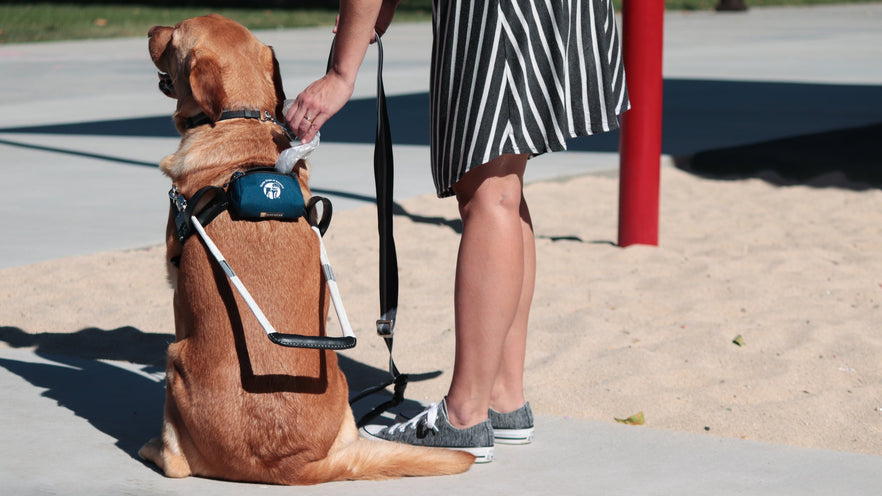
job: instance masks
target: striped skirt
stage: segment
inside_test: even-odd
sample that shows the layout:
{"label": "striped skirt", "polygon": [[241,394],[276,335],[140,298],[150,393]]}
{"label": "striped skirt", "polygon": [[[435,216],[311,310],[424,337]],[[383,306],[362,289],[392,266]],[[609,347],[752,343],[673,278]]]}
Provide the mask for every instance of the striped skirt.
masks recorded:
{"label": "striped skirt", "polygon": [[528,153],[532,155],[567,149],[565,139],[608,131],[618,127],[618,116],[629,108],[620,44],[611,0],[434,0],[433,17],[434,37],[430,85],[431,147],[432,172],[439,197],[452,196],[453,186],[467,171],[506,153]]}

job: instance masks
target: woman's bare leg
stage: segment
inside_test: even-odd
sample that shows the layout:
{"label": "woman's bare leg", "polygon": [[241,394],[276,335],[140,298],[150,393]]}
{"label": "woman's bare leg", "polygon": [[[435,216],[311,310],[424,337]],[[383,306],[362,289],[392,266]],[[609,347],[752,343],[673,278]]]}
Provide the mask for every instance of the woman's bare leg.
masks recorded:
{"label": "woman's bare leg", "polygon": [[510,411],[523,405],[523,369],[526,340],[526,325],[535,277],[535,251],[528,210],[522,196],[523,176],[528,155],[504,155],[469,172],[454,186],[463,220],[463,230],[458,256],[454,299],[456,331],[456,354],[453,376],[447,398],[448,413],[452,425],[462,428],[477,424],[487,418],[488,407],[492,406],[499,411]]}
{"label": "woman's bare leg", "polygon": [[524,370],[529,313],[532,301],[535,282],[536,264],[535,242],[532,224],[526,201],[522,199],[521,208],[521,221],[524,259],[523,282],[518,309],[504,345],[502,360],[491,395],[490,407],[499,412],[507,413],[516,410],[525,404],[524,390]]}

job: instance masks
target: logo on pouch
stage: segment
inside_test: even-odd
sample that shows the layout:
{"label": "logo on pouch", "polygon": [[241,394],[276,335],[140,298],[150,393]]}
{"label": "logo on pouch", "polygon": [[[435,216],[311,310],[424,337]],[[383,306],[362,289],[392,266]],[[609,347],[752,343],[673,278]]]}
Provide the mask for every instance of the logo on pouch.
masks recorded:
{"label": "logo on pouch", "polygon": [[284,187],[280,182],[274,179],[268,179],[260,183],[264,194],[268,199],[272,200],[277,199],[281,196],[282,190]]}

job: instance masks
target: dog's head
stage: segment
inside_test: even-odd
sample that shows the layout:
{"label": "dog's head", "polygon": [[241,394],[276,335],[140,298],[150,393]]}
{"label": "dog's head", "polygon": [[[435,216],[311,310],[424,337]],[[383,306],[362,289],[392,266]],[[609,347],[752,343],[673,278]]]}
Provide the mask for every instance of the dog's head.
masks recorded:
{"label": "dog's head", "polygon": [[212,123],[217,121],[223,111],[252,109],[273,111],[277,118],[281,117],[284,97],[278,63],[271,48],[261,43],[243,26],[223,16],[213,15],[188,19],[173,27],[156,25],[148,31],[150,57],[159,70],[159,90],[178,101],[175,119],[178,129],[183,132],[183,123],[186,119],[204,113]]}

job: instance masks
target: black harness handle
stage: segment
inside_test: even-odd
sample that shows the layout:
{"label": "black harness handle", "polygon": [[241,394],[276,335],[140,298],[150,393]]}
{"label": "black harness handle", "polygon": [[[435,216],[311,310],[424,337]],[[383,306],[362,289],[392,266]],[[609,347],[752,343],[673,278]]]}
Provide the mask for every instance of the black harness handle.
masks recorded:
{"label": "black harness handle", "polygon": [[356,338],[348,336],[337,337],[319,336],[308,336],[296,334],[288,334],[276,332],[267,334],[268,338],[274,343],[281,346],[294,348],[340,350],[355,348],[357,342]]}
{"label": "black harness handle", "polygon": [[[357,341],[350,328],[341,319],[341,324],[344,328],[344,337],[315,336],[281,333],[274,329],[217,247],[204,231],[204,227],[222,212],[229,209],[231,204],[230,195],[223,187],[208,186],[200,189],[188,200],[174,186],[169,193],[174,215],[178,240],[182,245],[195,232],[201,236],[205,244],[235,288],[241,294],[272,342],[278,345],[296,348],[342,350],[355,347]],[[332,211],[331,202],[326,198],[313,196],[304,207],[304,216],[307,222],[318,231],[319,243],[330,222]],[[342,310],[342,303],[338,303],[339,296],[335,296],[336,289],[334,276],[322,245],[321,250],[321,263],[325,278],[330,288],[333,302],[340,318]],[[316,207],[320,202],[322,206],[321,213]],[[178,262],[173,258],[172,262],[177,266]]]}

